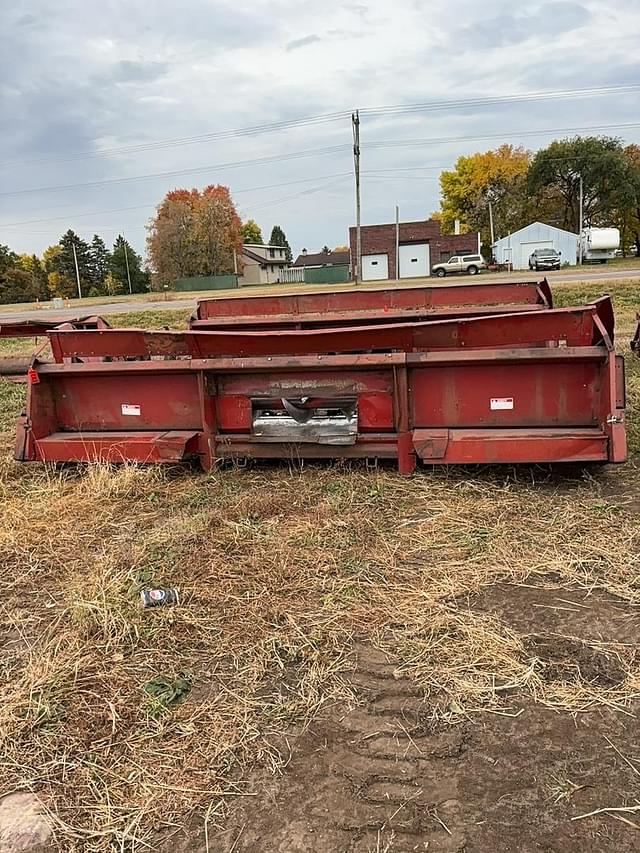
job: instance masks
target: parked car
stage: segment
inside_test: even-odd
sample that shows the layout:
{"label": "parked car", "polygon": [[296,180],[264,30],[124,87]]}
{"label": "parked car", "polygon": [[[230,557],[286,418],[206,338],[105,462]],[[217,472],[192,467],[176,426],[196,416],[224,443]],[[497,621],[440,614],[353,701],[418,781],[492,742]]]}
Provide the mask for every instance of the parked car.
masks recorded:
{"label": "parked car", "polygon": [[555,269],[559,270],[561,266],[561,254],[554,249],[546,248],[541,248],[536,250],[530,255],[528,264],[530,270],[551,270]]}
{"label": "parked car", "polygon": [[441,277],[451,274],[466,273],[470,275],[477,275],[482,269],[486,269],[486,264],[481,255],[477,254],[472,255],[455,256],[444,262],[438,263],[432,267],[432,274]]}

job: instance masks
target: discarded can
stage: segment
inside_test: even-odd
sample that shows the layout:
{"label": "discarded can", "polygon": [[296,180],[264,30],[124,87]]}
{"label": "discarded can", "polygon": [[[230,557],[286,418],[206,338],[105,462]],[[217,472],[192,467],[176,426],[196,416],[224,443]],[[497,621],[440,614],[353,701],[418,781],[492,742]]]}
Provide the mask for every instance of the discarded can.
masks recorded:
{"label": "discarded can", "polygon": [[178,588],[167,588],[165,589],[143,589],[140,594],[141,602],[143,608],[157,607],[167,605],[180,603]]}

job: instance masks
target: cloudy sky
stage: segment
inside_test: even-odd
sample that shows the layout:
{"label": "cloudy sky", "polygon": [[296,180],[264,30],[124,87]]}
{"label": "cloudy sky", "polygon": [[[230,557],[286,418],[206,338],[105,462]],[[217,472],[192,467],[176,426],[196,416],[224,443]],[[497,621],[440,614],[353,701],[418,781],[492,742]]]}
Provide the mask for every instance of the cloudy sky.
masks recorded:
{"label": "cloudy sky", "polygon": [[[40,252],[70,226],[89,240],[96,231],[110,243],[121,230],[140,251],[144,251],[145,226],[162,196],[171,188],[228,184],[243,219],[255,218],[267,236],[275,222],[284,227],[294,251],[344,243],[354,210],[349,110],[362,109],[363,223],[392,221],[397,203],[403,220],[423,218],[439,207],[437,175],[460,155],[493,147],[502,140],[537,148],[566,131],[603,126],[628,141],[640,141],[640,89],[595,96],[514,100],[495,104],[451,105],[452,101],[640,84],[640,3],[636,0],[456,0],[355,0],[348,2],[305,0],[68,0],[61,5],[42,0],[24,0],[0,9],[0,96],[4,120],[0,137],[0,241],[19,251]],[[374,111],[374,108],[431,105],[423,108]],[[331,116],[317,121],[291,122],[317,116]]]}

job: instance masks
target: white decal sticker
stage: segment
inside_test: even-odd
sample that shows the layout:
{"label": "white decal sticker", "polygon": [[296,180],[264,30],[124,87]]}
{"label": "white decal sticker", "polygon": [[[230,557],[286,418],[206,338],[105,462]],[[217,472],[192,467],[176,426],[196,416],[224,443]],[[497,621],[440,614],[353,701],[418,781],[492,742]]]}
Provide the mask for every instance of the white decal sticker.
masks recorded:
{"label": "white decal sticker", "polygon": [[122,415],[135,416],[141,416],[141,407],[138,405],[122,404],[121,409]]}
{"label": "white decal sticker", "polygon": [[490,406],[491,410],[512,410],[514,407],[514,398],[500,397],[502,398],[490,398]]}

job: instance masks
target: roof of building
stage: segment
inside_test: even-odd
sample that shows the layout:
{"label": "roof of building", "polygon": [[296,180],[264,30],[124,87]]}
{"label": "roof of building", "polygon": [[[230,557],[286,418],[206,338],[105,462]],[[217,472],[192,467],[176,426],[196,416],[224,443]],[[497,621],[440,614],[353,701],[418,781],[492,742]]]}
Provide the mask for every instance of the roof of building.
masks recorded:
{"label": "roof of building", "polygon": [[253,248],[270,249],[283,249],[284,247],[273,244],[248,243],[243,243],[243,247]]}
{"label": "roof of building", "polygon": [[245,245],[242,252],[243,256],[247,257],[261,264],[267,265],[272,264],[288,265],[286,258],[271,258],[260,255],[252,251]]}
{"label": "roof of building", "polygon": [[561,229],[556,226],[551,225],[538,221],[534,221],[520,229],[495,241],[494,245],[505,240],[517,240],[518,236],[528,231],[532,228],[537,227],[556,233],[561,236],[565,237],[570,236],[577,239],[578,235],[572,232]]}
{"label": "roof of building", "polygon": [[350,262],[350,252],[348,251],[325,253],[323,252],[317,253],[300,254],[292,266],[296,267],[312,266],[335,265],[348,265]]}

